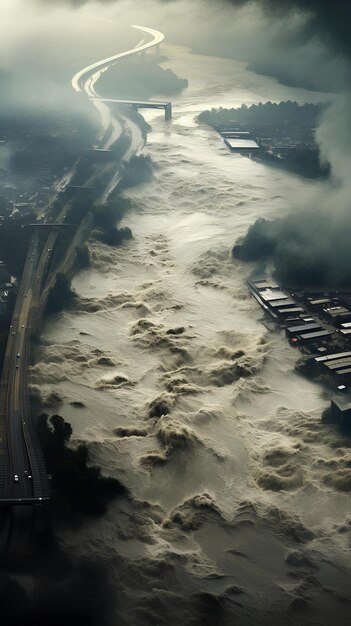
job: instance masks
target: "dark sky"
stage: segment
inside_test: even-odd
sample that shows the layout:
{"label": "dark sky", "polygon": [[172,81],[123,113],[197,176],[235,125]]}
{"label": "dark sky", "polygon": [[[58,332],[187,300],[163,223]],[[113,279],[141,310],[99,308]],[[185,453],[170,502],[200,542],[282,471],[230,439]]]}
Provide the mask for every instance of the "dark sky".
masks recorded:
{"label": "dark sky", "polygon": [[[306,28],[306,36],[311,36],[315,33],[319,33],[324,38],[334,43],[339,50],[345,53],[351,54],[350,20],[351,18],[351,4],[350,0],[259,0],[259,3],[264,6],[265,10],[269,12],[282,14],[288,10],[292,11],[294,10],[311,11],[312,14]],[[226,0],[234,5],[248,3],[247,0]]]}
{"label": "dark sky", "polygon": [[[273,17],[277,15],[281,16],[290,11],[298,11],[311,12],[311,16],[306,25],[304,32],[301,33],[301,37],[307,40],[317,34],[327,43],[332,43],[337,50],[345,54],[351,54],[350,20],[351,20],[351,0],[218,0],[218,5],[225,3],[231,4],[235,7],[241,7],[246,4],[256,3],[263,7],[267,14]],[[77,8],[85,4],[89,3],[90,0],[42,0],[46,5],[67,4]],[[110,4],[117,3],[119,0],[96,0],[103,4]],[[176,2],[177,0],[161,0],[162,4]],[[210,3],[212,7],[216,3],[212,0]],[[204,6],[207,2],[204,0]]]}

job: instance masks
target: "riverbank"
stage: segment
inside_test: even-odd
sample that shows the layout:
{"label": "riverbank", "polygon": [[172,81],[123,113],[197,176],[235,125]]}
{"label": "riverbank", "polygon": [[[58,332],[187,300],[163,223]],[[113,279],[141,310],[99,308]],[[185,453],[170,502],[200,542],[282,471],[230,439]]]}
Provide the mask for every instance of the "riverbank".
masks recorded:
{"label": "riverbank", "polygon": [[[347,533],[340,532],[349,513],[348,494],[340,490],[335,480],[347,457],[347,446],[319,419],[327,404],[321,387],[294,374],[297,353],[279,336],[268,333],[260,324],[260,312],[247,293],[246,281],[250,269],[230,257],[232,244],[258,216],[273,217],[286,214],[294,204],[312,203],[324,183],[308,181],[228,153],[216,134],[196,125],[196,117],[204,107],[272,99],[318,100],[318,94],[288,89],[269,79],[247,71],[245,64],[189,54],[185,48],[172,47],[166,52],[174,72],[189,77],[189,89],[173,99],[174,117],[171,128],[157,112],[145,114],[152,128],[145,151],[156,164],[153,181],[127,192],[133,206],[120,225],[131,229],[134,237],[120,248],[109,248],[100,242],[89,242],[93,267],[74,278],[73,285],[82,300],[79,307],[46,320],[40,358],[31,373],[45,396],[55,389],[62,399],[60,414],[73,424],[75,442],[86,441],[93,462],[127,486],[130,495],[115,502],[102,520],[86,525],[78,535],[74,531],[62,533],[63,544],[74,553],[107,560],[118,597],[117,618],[139,623],[138,602],[143,604],[142,622],[153,625],[156,618],[174,624],[174,601],[177,606],[177,618],[188,622],[231,615],[269,621],[275,611],[290,620],[296,603],[307,603],[320,619],[342,619],[342,592],[347,593],[350,578],[346,559]],[[305,581],[306,587],[285,591],[291,580]],[[233,593],[239,594],[242,608],[233,609]],[[96,358],[110,359],[113,365],[107,369]],[[84,408],[72,408],[71,401],[84,402]],[[334,451],[338,440],[340,453]]]}

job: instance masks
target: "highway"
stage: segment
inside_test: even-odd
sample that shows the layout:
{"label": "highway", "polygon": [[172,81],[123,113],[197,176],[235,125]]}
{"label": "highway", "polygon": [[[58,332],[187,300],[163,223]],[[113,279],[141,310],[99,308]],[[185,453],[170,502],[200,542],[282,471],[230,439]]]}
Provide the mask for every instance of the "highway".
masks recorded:
{"label": "highway", "polygon": [[[54,286],[58,273],[68,273],[74,262],[77,249],[88,237],[93,221],[92,212],[88,213],[77,228],[62,260],[54,269],[50,267],[51,255],[60,232],[53,228],[44,243],[40,245],[38,229],[34,229],[30,242],[10,326],[0,384],[0,505],[5,506],[5,513],[0,516],[0,549],[16,555],[25,554],[30,544],[35,517],[35,504],[42,504],[50,498],[48,479],[43,455],[30,414],[28,382],[28,371],[32,336],[39,335],[46,303],[50,290]],[[121,122],[112,113],[96,92],[95,85],[102,72],[119,59],[159,44],[164,38],[163,33],[139,26],[133,27],[152,35],[153,39],[145,44],[144,39],[133,49],[98,62],[78,72],[72,80],[72,84],[76,91],[84,91],[94,105],[98,105],[112,129],[110,135],[100,147],[106,149],[116,140],[121,132]],[[143,140],[140,128],[129,118],[121,116],[124,128],[130,134],[130,143],[123,156],[123,160],[127,161],[142,148]],[[119,162],[116,169],[96,203],[105,203],[123,176],[123,168]],[[71,169],[54,191],[60,192],[68,185],[74,170]],[[67,209],[66,203],[56,218],[55,223],[64,222]]]}
{"label": "highway", "polygon": [[[33,496],[33,482],[26,476],[25,471],[32,475],[24,437],[23,429],[26,419],[23,409],[23,391],[26,384],[27,368],[27,350],[28,318],[32,296],[32,286],[35,282],[33,278],[38,260],[38,242],[36,234],[31,240],[19,290],[12,318],[6,351],[2,377],[2,382],[6,385],[5,406],[5,419],[8,450],[9,454],[8,473],[8,482],[6,493],[7,497],[24,498]],[[15,475],[19,477],[15,483]]]}
{"label": "highway", "polygon": [[8,467],[8,485],[6,491],[6,496],[14,499],[37,498],[47,498],[49,494],[47,476],[41,450],[34,435],[31,422],[28,392],[28,366],[32,329],[31,320],[32,309],[35,303],[35,287],[37,283],[37,271],[39,251],[38,235],[35,231],[31,238],[13,314],[7,345],[2,376],[2,384],[6,385],[7,389],[5,401],[7,442],[9,460]]}
{"label": "highway", "polygon": [[[164,39],[164,34],[156,30],[141,26],[133,25],[132,27],[152,36],[152,40],[145,43],[144,37],[134,48],[99,61],[90,65],[76,73],[72,80],[72,87],[77,92],[84,92],[89,98],[94,106],[99,110],[102,120],[103,127],[106,129],[111,125],[111,132],[110,136],[104,143],[102,147],[106,149],[110,148],[122,131],[120,121],[111,112],[107,102],[124,104],[122,100],[106,99],[99,95],[96,89],[96,85],[100,77],[109,67],[125,57],[137,54],[160,44]],[[141,131],[138,125],[129,118],[120,113],[120,117],[123,122],[124,128],[128,129],[131,140],[130,146],[124,156],[124,160],[129,160],[132,156],[140,151],[144,143]],[[120,168],[118,167],[116,173],[112,178],[101,198],[101,203],[106,203],[110,195],[120,182],[122,175]],[[133,104],[138,104],[136,100]],[[164,103],[155,103],[162,105]]]}
{"label": "highway", "polygon": [[[103,129],[107,130],[111,125],[111,132],[109,137],[102,146],[105,149],[109,149],[122,133],[122,127],[120,121],[111,112],[110,108],[104,103],[104,99],[96,92],[95,86],[102,74],[121,59],[140,53],[145,50],[160,44],[164,39],[164,35],[160,32],[143,26],[133,25],[132,27],[153,36],[152,40],[146,43],[144,38],[133,48],[94,63],[84,68],[75,74],[71,81],[73,89],[77,92],[84,92],[90,99],[99,112],[101,117]],[[142,142],[141,132],[138,141],[141,148]],[[121,116],[125,125],[128,118]]]}
{"label": "highway", "polygon": [[[103,103],[103,98],[96,92],[96,84],[103,72],[107,71],[111,64],[115,63],[120,59],[135,54],[159,44],[163,41],[164,36],[161,32],[145,27],[133,25],[133,27],[151,35],[153,39],[146,43],[144,37],[135,47],[128,51],[120,53],[91,65],[79,71],[72,79],[72,85],[76,92],[84,92],[94,105],[98,107],[101,117],[103,129],[111,128],[110,136],[100,145],[100,149],[109,149],[118,138],[123,130],[120,121],[111,111],[107,104]],[[58,234],[55,230],[51,232],[45,245],[38,264],[35,298],[32,314],[33,328],[37,333],[40,327],[44,309],[50,290],[55,284],[56,278],[59,273],[66,273],[72,268],[76,255],[76,251],[86,238],[92,224],[92,214],[89,212],[77,229],[64,258],[59,265],[50,275],[42,288],[42,283],[48,263],[51,251],[54,247]],[[145,143],[139,126],[127,117],[120,115],[124,129],[128,131],[130,138],[130,144],[123,157],[123,161],[128,161],[133,155],[138,154]],[[96,204],[105,204],[123,176],[123,169],[119,163],[114,174],[100,196],[96,201]],[[65,205],[57,217],[56,222],[64,221],[66,209]],[[86,181],[85,186],[93,183],[93,178]]]}
{"label": "highway", "polygon": [[83,88],[85,91],[87,86],[87,81],[96,70],[101,70],[106,68],[110,65],[125,57],[141,52],[156,45],[159,45],[164,39],[164,35],[160,32],[156,30],[141,26],[133,25],[132,27],[153,36],[152,40],[146,43],[141,42],[138,46],[127,51],[120,53],[94,63],[76,73],[72,79],[72,87],[77,92],[81,92]]}
{"label": "highway", "polygon": [[32,505],[23,505],[24,501],[42,502],[49,498],[48,480],[42,452],[31,421],[28,391],[28,365],[31,335],[30,316],[33,299],[33,288],[36,282],[36,274],[39,255],[38,236],[35,231],[30,242],[12,318],[3,367],[1,386],[2,390],[1,421],[5,432],[6,442],[6,451],[1,468],[4,473],[1,483],[1,503],[12,501],[12,507],[5,513],[1,539],[8,555],[19,558],[27,553],[31,538],[35,517],[35,510]]}

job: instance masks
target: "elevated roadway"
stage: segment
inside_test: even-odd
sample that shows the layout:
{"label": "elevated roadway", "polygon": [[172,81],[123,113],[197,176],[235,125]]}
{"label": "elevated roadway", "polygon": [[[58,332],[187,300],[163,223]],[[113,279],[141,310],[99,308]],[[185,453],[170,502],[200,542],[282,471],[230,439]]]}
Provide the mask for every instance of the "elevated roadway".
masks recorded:
{"label": "elevated roadway", "polygon": [[81,92],[83,89],[87,90],[88,86],[88,81],[91,80],[91,75],[95,73],[98,69],[100,71],[121,59],[146,50],[152,47],[159,45],[164,39],[163,33],[153,29],[137,25],[133,25],[132,27],[152,36],[152,40],[145,43],[143,39],[135,48],[119,53],[94,63],[84,68],[75,74],[71,81],[73,89],[77,92]]}
{"label": "elevated roadway", "polygon": [[[163,109],[165,113],[165,119],[169,121],[172,117],[172,106],[171,102],[157,101],[149,101],[127,100],[108,98],[98,98],[98,102],[114,103],[120,105],[118,106],[129,108],[133,110],[144,109]],[[93,102],[97,100],[92,98]]]}
{"label": "elevated roadway", "polygon": [[30,345],[32,331],[31,322],[31,314],[34,303],[34,289],[37,278],[37,270],[39,254],[38,243],[38,234],[34,232],[31,239],[13,314],[6,350],[1,383],[3,399],[1,421],[5,429],[6,443],[6,452],[4,459],[3,468],[6,478],[2,483],[1,499],[11,497],[15,499],[38,498],[47,498],[49,494],[48,480],[41,448],[38,442],[31,422],[28,385],[28,368]]}
{"label": "elevated roadway", "polygon": [[[13,314],[4,360],[0,388],[0,507],[7,512],[0,516],[0,546],[2,551],[4,546],[18,554],[25,552],[32,535],[35,516],[35,505],[40,505],[48,501],[50,497],[48,479],[43,454],[30,415],[28,383],[28,370],[30,355],[30,344],[32,336],[39,333],[43,314],[49,291],[54,284],[59,271],[69,271],[74,261],[77,249],[89,234],[92,222],[92,214],[88,213],[77,229],[66,252],[65,259],[54,270],[50,268],[51,254],[59,234],[60,226],[65,222],[66,204],[51,226],[45,224],[45,228],[51,228],[40,254],[38,228],[34,230],[31,238]],[[145,44],[143,39],[134,49],[100,61],[78,72],[72,80],[73,88],[78,92],[83,90],[95,103],[99,98],[94,86],[100,74],[113,62],[128,55],[138,53],[160,43],[164,37],[162,33],[145,27],[135,26],[154,38]],[[123,123],[129,130],[131,141],[123,157],[127,161],[140,150],[143,140],[139,127],[131,120],[122,116]],[[123,172],[119,165],[98,201],[104,203],[122,178]],[[72,170],[58,186],[58,192],[68,185],[72,176]],[[116,136],[120,121],[115,120],[112,135]],[[110,142],[106,140],[100,148],[108,150]],[[127,101],[131,106],[138,103]],[[108,106],[101,101],[102,106]]]}

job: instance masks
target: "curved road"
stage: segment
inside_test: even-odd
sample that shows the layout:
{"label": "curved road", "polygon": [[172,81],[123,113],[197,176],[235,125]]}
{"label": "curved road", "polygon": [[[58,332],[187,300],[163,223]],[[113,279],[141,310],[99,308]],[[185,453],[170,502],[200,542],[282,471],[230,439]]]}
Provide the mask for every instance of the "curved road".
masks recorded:
{"label": "curved road", "polygon": [[[121,59],[133,55],[160,44],[164,39],[163,33],[154,29],[141,26],[133,25],[132,27],[152,36],[152,40],[146,43],[142,40],[133,48],[129,50],[99,61],[90,65],[76,73],[71,82],[74,89],[78,92],[84,92],[90,99],[101,115],[103,126],[106,130],[111,125],[111,133],[108,139],[104,143],[102,147],[108,150],[121,133],[121,125],[118,119],[113,116],[110,109],[104,100],[97,92],[95,86],[101,75],[112,65],[113,65]],[[138,125],[129,118],[122,115],[120,117],[123,121],[124,128],[128,130],[130,135],[131,143],[124,156],[125,161],[129,160],[133,155],[139,152],[144,142],[141,131]],[[101,196],[100,202],[104,204],[107,200],[122,178],[122,173],[119,165],[117,170]]]}
{"label": "curved road", "polygon": [[153,39],[146,43],[141,43],[136,47],[132,49],[112,56],[94,63],[76,73],[72,79],[72,87],[77,92],[82,92],[82,82],[85,86],[87,80],[95,70],[100,69],[100,70],[106,67],[122,58],[135,54],[159,44],[164,40],[164,35],[160,32],[156,30],[141,26],[133,25],[132,27],[148,34],[152,35]]}
{"label": "curved road", "polygon": [[[57,272],[51,271],[43,288],[43,281],[48,270],[52,250],[56,242],[58,232],[53,229],[44,245],[40,255],[38,234],[34,232],[30,242],[21,282],[14,309],[3,366],[2,377],[0,385],[0,500],[20,504],[12,507],[10,513],[0,517],[1,534],[0,544],[7,545],[8,551],[18,555],[25,552],[29,545],[35,516],[34,507],[23,502],[35,499],[36,502],[49,499],[48,479],[42,452],[31,422],[28,392],[28,366],[30,354],[30,342],[33,331],[38,331],[48,291],[47,286],[53,283],[53,277]],[[160,43],[165,38],[162,33],[145,27],[133,26],[152,35],[153,39],[145,44],[144,39],[133,49],[113,56],[88,66],[76,74],[72,80],[72,86],[78,92],[83,91],[104,114],[109,107],[101,101],[94,87],[102,72],[119,59],[137,53]],[[90,214],[88,214],[75,233],[62,266],[72,263],[76,249],[88,235]],[[126,161],[139,150],[142,139],[140,128],[126,117],[123,123],[130,128],[131,144],[123,155]],[[105,202],[122,177],[121,169],[120,165],[99,200]],[[105,147],[111,145],[120,131],[120,124],[109,111],[112,133]],[[65,219],[66,205],[55,220],[59,222]]]}

